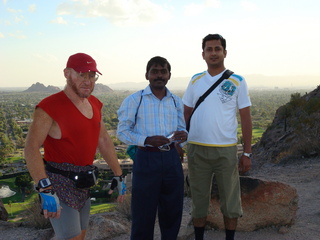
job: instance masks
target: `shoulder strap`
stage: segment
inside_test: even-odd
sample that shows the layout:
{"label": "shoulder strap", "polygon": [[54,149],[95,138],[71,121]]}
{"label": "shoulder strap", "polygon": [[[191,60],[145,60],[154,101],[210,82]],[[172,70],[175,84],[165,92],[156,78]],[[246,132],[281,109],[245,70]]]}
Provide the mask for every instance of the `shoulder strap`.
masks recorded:
{"label": "shoulder strap", "polygon": [[194,112],[197,108],[211,92],[225,79],[228,79],[233,73],[232,71],[227,69],[223,74],[202,96],[200,96],[194,107],[189,119],[189,121],[187,125],[187,129],[189,132],[190,122],[191,118]]}
{"label": "shoulder strap", "polygon": [[142,96],[143,98],[142,94],[144,90],[141,90],[141,94],[139,103],[137,107],[137,109],[135,115],[135,122],[136,124],[137,114],[142,101]]}

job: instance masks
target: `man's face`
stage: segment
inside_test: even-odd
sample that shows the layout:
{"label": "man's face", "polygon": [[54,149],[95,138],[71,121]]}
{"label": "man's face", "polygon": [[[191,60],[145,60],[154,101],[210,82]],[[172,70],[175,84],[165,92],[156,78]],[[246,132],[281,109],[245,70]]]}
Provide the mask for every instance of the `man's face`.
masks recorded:
{"label": "man's face", "polygon": [[169,72],[167,64],[166,63],[163,67],[159,64],[154,64],[146,74],[145,76],[148,81],[149,79],[150,85],[150,87],[156,89],[163,89],[166,85],[171,76],[171,73]]}
{"label": "man's face", "polygon": [[223,49],[223,47],[221,44],[220,40],[210,40],[205,43],[205,47],[202,53],[203,58],[206,62],[209,68],[210,67],[215,67],[215,68],[219,67],[224,66],[224,58],[226,57],[227,53],[227,51]]}
{"label": "man's face", "polygon": [[95,83],[95,79],[96,73],[94,72],[79,73],[72,69],[70,69],[70,71],[67,77],[67,83],[78,96],[82,98],[87,98],[90,96],[94,89]]}

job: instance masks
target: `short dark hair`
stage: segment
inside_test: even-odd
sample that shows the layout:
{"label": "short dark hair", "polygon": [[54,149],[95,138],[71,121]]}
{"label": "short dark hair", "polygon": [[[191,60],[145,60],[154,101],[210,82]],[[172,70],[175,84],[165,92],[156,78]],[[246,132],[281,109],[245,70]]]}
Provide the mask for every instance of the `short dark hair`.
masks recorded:
{"label": "short dark hair", "polygon": [[220,40],[222,47],[223,45],[224,50],[226,50],[226,40],[219,34],[208,34],[204,39],[203,37],[202,45],[202,49],[204,50],[206,42],[212,40]]}
{"label": "short dark hair", "polygon": [[157,56],[152,58],[148,61],[146,69],[147,74],[148,73],[150,69],[154,64],[158,64],[163,67],[167,64],[167,66],[170,73],[171,71],[171,66],[167,59],[164,58],[159,56]]}

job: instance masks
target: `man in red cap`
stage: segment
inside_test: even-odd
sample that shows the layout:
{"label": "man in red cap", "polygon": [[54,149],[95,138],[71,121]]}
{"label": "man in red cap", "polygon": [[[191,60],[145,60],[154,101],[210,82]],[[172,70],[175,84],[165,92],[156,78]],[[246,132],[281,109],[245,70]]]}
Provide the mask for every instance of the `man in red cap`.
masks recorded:
{"label": "man in red cap", "polygon": [[[102,103],[95,97],[91,95],[100,73],[97,68],[95,60],[89,55],[82,53],[78,53],[69,57],[64,73],[67,83],[63,91],[54,94],[44,99],[36,106],[32,123],[27,136],[25,148],[25,157],[29,171],[36,184],[36,188],[39,192],[43,213],[46,218],[50,218],[57,239],[84,239],[89,220],[90,206],[90,187],[94,185],[98,176],[97,168],[93,166],[93,162],[97,147],[102,156],[113,171],[115,176],[113,181],[117,183],[119,194],[119,201],[123,200],[124,194],[122,178],[122,171],[119,164],[113,143],[105,128],[102,118]],[[44,161],[39,150],[42,145],[44,146]]]}

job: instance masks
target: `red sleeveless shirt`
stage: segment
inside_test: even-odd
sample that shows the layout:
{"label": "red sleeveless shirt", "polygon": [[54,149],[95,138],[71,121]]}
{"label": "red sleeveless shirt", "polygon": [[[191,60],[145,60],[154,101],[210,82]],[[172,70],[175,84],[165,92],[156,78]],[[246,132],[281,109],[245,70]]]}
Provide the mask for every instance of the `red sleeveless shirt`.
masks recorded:
{"label": "red sleeveless shirt", "polygon": [[67,162],[79,166],[91,165],[93,162],[97,147],[100,130],[101,114],[102,103],[95,97],[91,95],[88,99],[93,109],[93,116],[90,120],[81,113],[63,91],[60,92],[52,95],[42,100],[37,106],[43,109],[59,126],[61,130],[61,139],[55,139],[49,136],[48,135],[44,142],[44,157],[46,161],[50,161],[60,163]]}

